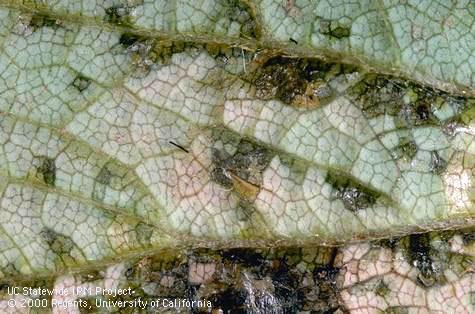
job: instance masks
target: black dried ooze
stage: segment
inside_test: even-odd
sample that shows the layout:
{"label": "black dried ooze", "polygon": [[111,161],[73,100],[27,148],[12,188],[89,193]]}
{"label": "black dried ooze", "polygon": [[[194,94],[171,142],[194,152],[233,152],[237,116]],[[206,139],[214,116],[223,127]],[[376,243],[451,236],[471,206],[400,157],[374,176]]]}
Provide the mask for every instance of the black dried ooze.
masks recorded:
{"label": "black dried ooze", "polygon": [[53,186],[55,185],[56,175],[56,169],[55,160],[51,158],[45,157],[41,157],[41,163],[40,165],[37,169],[37,173],[40,180],[41,180],[48,185]]}
{"label": "black dried ooze", "polygon": [[338,174],[329,173],[327,177],[326,181],[332,185],[336,191],[336,195],[343,203],[346,209],[354,212],[363,209],[367,208],[374,204],[379,196],[379,193],[371,190],[355,182],[350,179]]}
{"label": "black dried ooze", "polygon": [[129,33],[128,32],[121,34],[121,35],[119,39],[119,43],[126,48],[128,48],[133,45],[137,43],[141,43],[145,41],[145,38],[133,33]]}
{"label": "black dried ooze", "polygon": [[328,63],[315,59],[297,58],[288,58],[279,56],[270,59],[260,66],[252,79],[251,79],[257,90],[257,97],[264,99],[269,99],[276,98],[288,104],[301,107],[311,108],[319,106],[321,102],[329,99],[335,93],[327,82],[338,74],[355,72],[356,68],[341,64]]}
{"label": "black dried ooze", "polygon": [[366,76],[364,80],[355,85],[350,91],[350,95],[354,98],[361,107],[363,111],[368,118],[374,117],[383,114],[388,114],[396,117],[400,127],[408,127],[422,125],[438,125],[442,122],[434,115],[434,111],[438,109],[443,103],[447,101],[457,113],[461,111],[465,105],[465,99],[448,95],[447,93],[394,77],[382,75],[371,74]]}

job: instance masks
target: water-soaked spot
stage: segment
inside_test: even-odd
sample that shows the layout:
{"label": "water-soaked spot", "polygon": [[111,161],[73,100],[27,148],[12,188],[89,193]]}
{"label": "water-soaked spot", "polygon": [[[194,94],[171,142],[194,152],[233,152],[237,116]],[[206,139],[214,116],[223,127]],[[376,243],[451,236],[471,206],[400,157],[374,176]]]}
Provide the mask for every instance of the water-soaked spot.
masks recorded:
{"label": "water-soaked spot", "polygon": [[110,164],[105,164],[101,169],[95,179],[94,189],[92,195],[93,199],[98,200],[103,200],[106,194],[106,191],[108,187],[110,187],[112,180],[116,175],[114,173],[112,169],[112,165]]}
{"label": "water-soaked spot", "polygon": [[433,286],[434,284],[443,280],[443,275],[434,262],[432,256],[432,248],[430,242],[430,234],[414,234],[416,235],[411,235],[407,238],[408,240],[407,249],[408,259],[411,265],[416,267],[419,271],[418,278],[419,283],[427,287]]}
{"label": "water-soaked spot", "polygon": [[454,253],[450,253],[448,257],[449,257],[449,260],[447,260],[446,264],[449,265],[451,271],[452,271],[461,277],[468,272],[472,271],[475,260],[473,256]]}
{"label": "water-soaked spot", "polygon": [[425,103],[422,103],[418,104],[415,110],[417,117],[417,118],[419,121],[423,121],[428,120],[431,116],[431,114],[429,104]]}
{"label": "water-soaked spot", "polygon": [[40,232],[41,236],[54,252],[58,254],[62,254],[69,253],[73,247],[74,246],[73,242],[69,238],[57,233],[54,231],[46,228]]}
{"label": "water-soaked spot", "polygon": [[68,237],[58,233],[48,228],[44,228],[40,233],[41,238],[47,243],[49,247],[58,257],[64,265],[69,265],[75,263],[75,259],[70,252],[75,249],[75,245],[73,241]]}
{"label": "water-soaked spot", "polygon": [[387,284],[385,283],[383,279],[381,279],[378,283],[376,287],[375,288],[375,293],[380,296],[384,298],[388,295],[391,291]]}
{"label": "water-soaked spot", "polygon": [[319,106],[333,96],[334,92],[329,82],[338,75],[355,71],[355,68],[332,63],[326,63],[317,59],[293,58],[288,58],[279,56],[268,59],[259,67],[258,67],[251,80],[256,87],[256,96],[262,99],[271,99],[276,98],[286,103],[297,107],[310,108],[314,108]]}
{"label": "water-soaked spot", "polygon": [[13,33],[23,36],[28,36],[30,35],[39,29],[46,27],[54,28],[54,29],[58,28],[62,25],[62,21],[44,14],[37,13],[35,14],[22,14],[18,16],[18,22],[12,30]]}
{"label": "water-soaked spot", "polygon": [[88,88],[91,83],[91,80],[88,78],[81,75],[78,75],[74,80],[72,84],[79,92],[82,92]]}
{"label": "water-soaked spot", "polygon": [[112,173],[110,169],[109,168],[108,164],[107,164],[103,166],[99,172],[99,173],[96,178],[96,182],[101,183],[99,184],[109,185],[111,181],[112,175]]}
{"label": "water-soaked spot", "polygon": [[236,210],[237,212],[238,220],[244,222],[252,222],[253,215],[256,211],[251,202],[245,199],[241,199],[238,206]]}
{"label": "water-soaked spot", "polygon": [[[258,249],[240,248],[217,250],[203,248],[171,253],[163,252],[143,258],[132,264],[127,272],[127,282],[135,291],[134,298],[139,296],[144,299],[169,298],[187,298],[191,300],[203,299],[210,300],[213,309],[203,309],[208,312],[239,313],[295,313],[302,311],[321,313],[331,313],[339,310],[345,312],[338,300],[339,291],[336,285],[336,277],[339,270],[332,266],[333,262],[321,264],[315,261],[320,255],[320,249],[316,252],[309,248],[304,255],[302,248],[292,247],[288,248],[272,248]],[[201,282],[193,281],[194,271],[212,265],[214,271],[211,277]],[[303,259],[315,266],[312,270],[302,267]],[[195,309],[194,313],[201,313],[202,310]],[[309,253],[315,258],[307,259]],[[197,264],[203,264],[198,269]]]}
{"label": "water-soaked spot", "polygon": [[442,130],[445,135],[447,135],[447,137],[451,138],[454,136],[455,136],[459,129],[464,127],[462,123],[456,119],[452,120],[450,120],[443,124],[445,125],[442,126]]}
{"label": "water-soaked spot", "polygon": [[414,158],[417,153],[418,148],[414,140],[411,139],[407,137],[404,137],[399,140],[399,144],[391,150],[391,154],[394,159],[397,160],[403,159],[404,161],[409,162]]}
{"label": "water-soaked spot", "polygon": [[335,196],[342,201],[346,209],[354,212],[359,210],[364,209],[369,207],[375,203],[379,193],[371,190],[343,176],[336,174],[328,174],[326,181],[332,185],[335,190]]}
{"label": "water-soaked spot", "polygon": [[351,32],[350,31],[350,27],[339,22],[325,19],[321,19],[319,25],[319,32],[322,34],[333,37],[339,39],[349,37]]}
{"label": "water-soaked spot", "polygon": [[135,228],[137,233],[137,237],[139,242],[144,245],[146,245],[150,244],[150,240],[153,234],[153,230],[152,226],[143,223],[139,223]]}
{"label": "water-soaked spot", "polygon": [[293,274],[291,270],[286,262],[281,260],[277,263],[277,267],[273,267],[271,276],[274,289],[274,294],[276,298],[279,302],[284,311],[284,312],[290,312],[288,313],[297,312],[299,303],[297,289],[299,284],[297,275]]}
{"label": "water-soaked spot", "polygon": [[56,168],[55,161],[54,159],[44,156],[40,158],[41,162],[41,163],[37,168],[37,174],[38,178],[48,185],[53,186],[55,185],[56,175]]}
{"label": "water-soaked spot", "polygon": [[435,174],[439,175],[443,173],[445,170],[448,164],[446,160],[445,160],[439,155],[437,151],[432,151],[431,154],[431,158],[429,166],[430,171]]}

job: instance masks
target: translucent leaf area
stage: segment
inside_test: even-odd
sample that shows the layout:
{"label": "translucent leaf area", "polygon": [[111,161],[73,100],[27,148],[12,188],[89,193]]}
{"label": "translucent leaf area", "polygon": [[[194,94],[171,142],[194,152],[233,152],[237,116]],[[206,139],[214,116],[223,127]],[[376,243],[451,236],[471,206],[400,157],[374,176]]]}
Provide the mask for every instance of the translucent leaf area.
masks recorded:
{"label": "translucent leaf area", "polygon": [[[470,1],[408,1],[204,0],[2,1],[0,5],[0,258],[0,296],[13,284],[71,288],[91,284],[107,287],[134,287],[145,299],[160,296],[208,298],[216,309],[254,313],[293,313],[297,311],[408,312],[444,311],[466,313],[474,311],[473,236],[475,189],[475,4]],[[0,308],[11,309],[0,300]]]}

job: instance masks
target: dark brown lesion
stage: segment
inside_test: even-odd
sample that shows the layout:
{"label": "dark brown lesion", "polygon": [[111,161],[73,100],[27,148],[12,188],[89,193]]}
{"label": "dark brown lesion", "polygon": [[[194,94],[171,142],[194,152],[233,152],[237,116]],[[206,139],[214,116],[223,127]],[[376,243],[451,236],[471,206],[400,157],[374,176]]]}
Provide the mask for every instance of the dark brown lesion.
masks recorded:
{"label": "dark brown lesion", "polygon": [[215,138],[221,140],[224,145],[232,145],[235,151],[232,153],[228,152],[223,149],[215,147],[212,148],[212,161],[213,167],[210,172],[211,179],[225,188],[232,190],[246,200],[253,201],[256,197],[262,183],[262,176],[273,155],[270,151],[246,139],[240,139],[223,130],[219,131],[215,130]]}
{"label": "dark brown lesion", "polygon": [[342,64],[326,62],[317,59],[309,58],[294,58],[279,56],[269,56],[269,58],[260,62],[261,64],[257,67],[250,80],[256,87],[256,96],[261,99],[278,99],[287,104],[297,107],[310,109],[318,107],[327,103],[338,93],[332,86],[333,80],[338,80],[340,76],[344,76],[357,71],[358,68]]}
{"label": "dark brown lesion", "polygon": [[455,115],[460,114],[467,105],[467,99],[457,96],[449,95],[448,93],[410,81],[404,80],[397,77],[386,75],[381,75],[372,73],[367,75],[357,84],[349,90],[349,96],[360,106],[367,118],[371,118],[385,114],[395,117],[398,128],[407,128],[430,125],[441,126],[446,122],[440,121],[435,114],[436,110],[439,110],[443,104],[448,104],[455,113]]}

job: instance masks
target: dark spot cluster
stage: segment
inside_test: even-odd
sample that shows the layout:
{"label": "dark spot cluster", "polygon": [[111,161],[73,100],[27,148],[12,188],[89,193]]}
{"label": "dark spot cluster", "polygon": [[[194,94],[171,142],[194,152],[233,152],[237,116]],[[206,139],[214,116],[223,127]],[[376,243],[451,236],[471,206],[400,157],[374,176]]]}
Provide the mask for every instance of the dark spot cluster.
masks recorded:
{"label": "dark spot cluster", "polygon": [[[145,300],[157,298],[187,298],[191,300],[207,299],[211,301],[213,309],[193,309],[193,313],[207,313],[220,310],[224,313],[296,313],[300,311],[312,311],[320,313],[330,313],[339,309],[345,311],[338,299],[339,291],[336,281],[336,276],[339,270],[333,266],[333,258],[329,262],[324,256],[337,249],[323,248],[309,250],[289,247],[291,248],[267,248],[263,249],[235,248],[216,250],[203,248],[181,251],[164,251],[151,256],[142,258],[130,265],[126,272],[127,285],[135,290],[134,298],[139,296]],[[190,281],[190,266],[200,263],[215,265],[212,276],[200,283]],[[312,264],[314,268],[304,269],[298,267],[304,259]],[[164,279],[173,278],[171,283]]]}
{"label": "dark spot cluster", "polygon": [[363,209],[367,208],[374,204],[379,195],[379,193],[372,191],[365,187],[355,182],[350,179],[337,174],[329,174],[327,177],[327,181],[333,186],[336,192],[336,197],[342,201],[346,209],[354,212]]}
{"label": "dark spot cluster", "polygon": [[[338,298],[339,291],[336,285],[336,276],[339,270],[330,263],[318,265],[313,271],[304,271],[298,270],[297,266],[302,259],[300,249],[286,248],[264,254],[256,250],[242,249],[224,250],[221,254],[223,263],[232,269],[239,269],[233,274],[239,278],[232,278],[222,284],[233,287],[224,289],[212,296],[213,304],[217,304],[225,313],[239,311],[246,313],[256,311],[263,313],[294,313],[302,311],[332,312],[341,307]],[[312,285],[304,284],[304,278],[312,282]],[[247,273],[246,277],[242,277],[241,273]]]}

